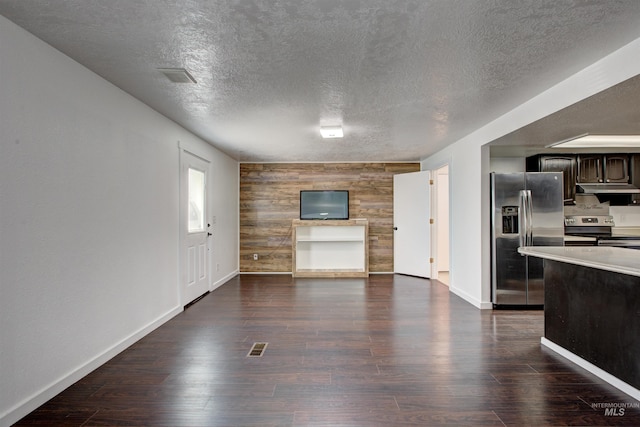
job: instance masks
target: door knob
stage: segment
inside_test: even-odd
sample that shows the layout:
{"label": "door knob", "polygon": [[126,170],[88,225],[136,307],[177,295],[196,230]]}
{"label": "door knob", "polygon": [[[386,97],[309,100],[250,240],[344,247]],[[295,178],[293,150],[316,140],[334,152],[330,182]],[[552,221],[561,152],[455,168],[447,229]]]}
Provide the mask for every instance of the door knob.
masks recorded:
{"label": "door knob", "polygon": [[393,227],[393,230],[397,231],[399,229],[397,227]]}

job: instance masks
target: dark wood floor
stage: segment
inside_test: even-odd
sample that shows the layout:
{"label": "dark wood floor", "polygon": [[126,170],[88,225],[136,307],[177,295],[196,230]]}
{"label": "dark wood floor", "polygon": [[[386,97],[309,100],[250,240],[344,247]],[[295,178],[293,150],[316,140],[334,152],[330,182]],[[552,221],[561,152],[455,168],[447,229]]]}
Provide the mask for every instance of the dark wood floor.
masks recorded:
{"label": "dark wood floor", "polygon": [[[20,421],[17,425],[76,426],[114,425],[177,426],[406,426],[454,425],[459,426],[640,425],[640,409],[626,408],[623,416],[605,415],[604,410],[591,405],[612,403],[637,404],[635,400],[539,345],[543,324],[542,311],[480,311],[452,294],[444,284],[405,276],[374,275],[367,279],[294,279],[286,275],[262,276],[244,275],[230,281]],[[263,357],[246,358],[253,342],[269,342]]]}

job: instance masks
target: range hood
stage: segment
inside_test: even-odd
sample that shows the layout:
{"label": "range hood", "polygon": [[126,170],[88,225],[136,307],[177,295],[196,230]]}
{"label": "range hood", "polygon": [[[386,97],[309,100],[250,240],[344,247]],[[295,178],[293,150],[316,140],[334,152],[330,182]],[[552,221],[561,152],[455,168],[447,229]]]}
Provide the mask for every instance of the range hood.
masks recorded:
{"label": "range hood", "polygon": [[577,193],[592,194],[640,194],[640,188],[637,187],[631,184],[619,183],[602,183],[586,184],[577,184],[576,189]]}

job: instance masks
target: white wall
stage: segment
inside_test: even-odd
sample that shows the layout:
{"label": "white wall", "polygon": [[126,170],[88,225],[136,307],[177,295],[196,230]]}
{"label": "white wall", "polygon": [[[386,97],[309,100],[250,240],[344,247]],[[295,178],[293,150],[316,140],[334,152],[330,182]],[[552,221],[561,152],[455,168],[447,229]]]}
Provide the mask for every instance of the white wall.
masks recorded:
{"label": "white wall", "polygon": [[505,173],[509,173],[526,172],[526,159],[523,157],[516,158],[510,157],[491,157],[490,160],[489,172]]}
{"label": "white wall", "polygon": [[450,280],[450,290],[479,308],[490,308],[489,207],[489,149],[487,144],[495,139],[636,75],[640,73],[640,38],[581,71],[441,151],[423,161],[421,165],[422,170],[434,170],[444,163],[450,163],[451,221],[452,250]]}
{"label": "white wall", "polygon": [[212,161],[214,174],[212,192],[217,218],[217,236],[213,250],[221,267],[213,281],[219,281],[237,272],[238,194],[238,163],[0,16],[0,425],[9,425],[32,410],[160,324],[181,311],[178,296],[178,141],[199,151]]}

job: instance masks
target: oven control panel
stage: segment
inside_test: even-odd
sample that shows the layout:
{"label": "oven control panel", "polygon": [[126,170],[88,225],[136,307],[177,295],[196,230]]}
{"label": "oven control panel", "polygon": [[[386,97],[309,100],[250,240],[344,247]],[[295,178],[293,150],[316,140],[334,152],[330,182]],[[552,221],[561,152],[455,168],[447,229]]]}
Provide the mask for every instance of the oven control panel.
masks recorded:
{"label": "oven control panel", "polygon": [[571,215],[573,216],[565,216],[565,226],[602,226],[613,227],[615,224],[612,216],[607,215],[585,216]]}

